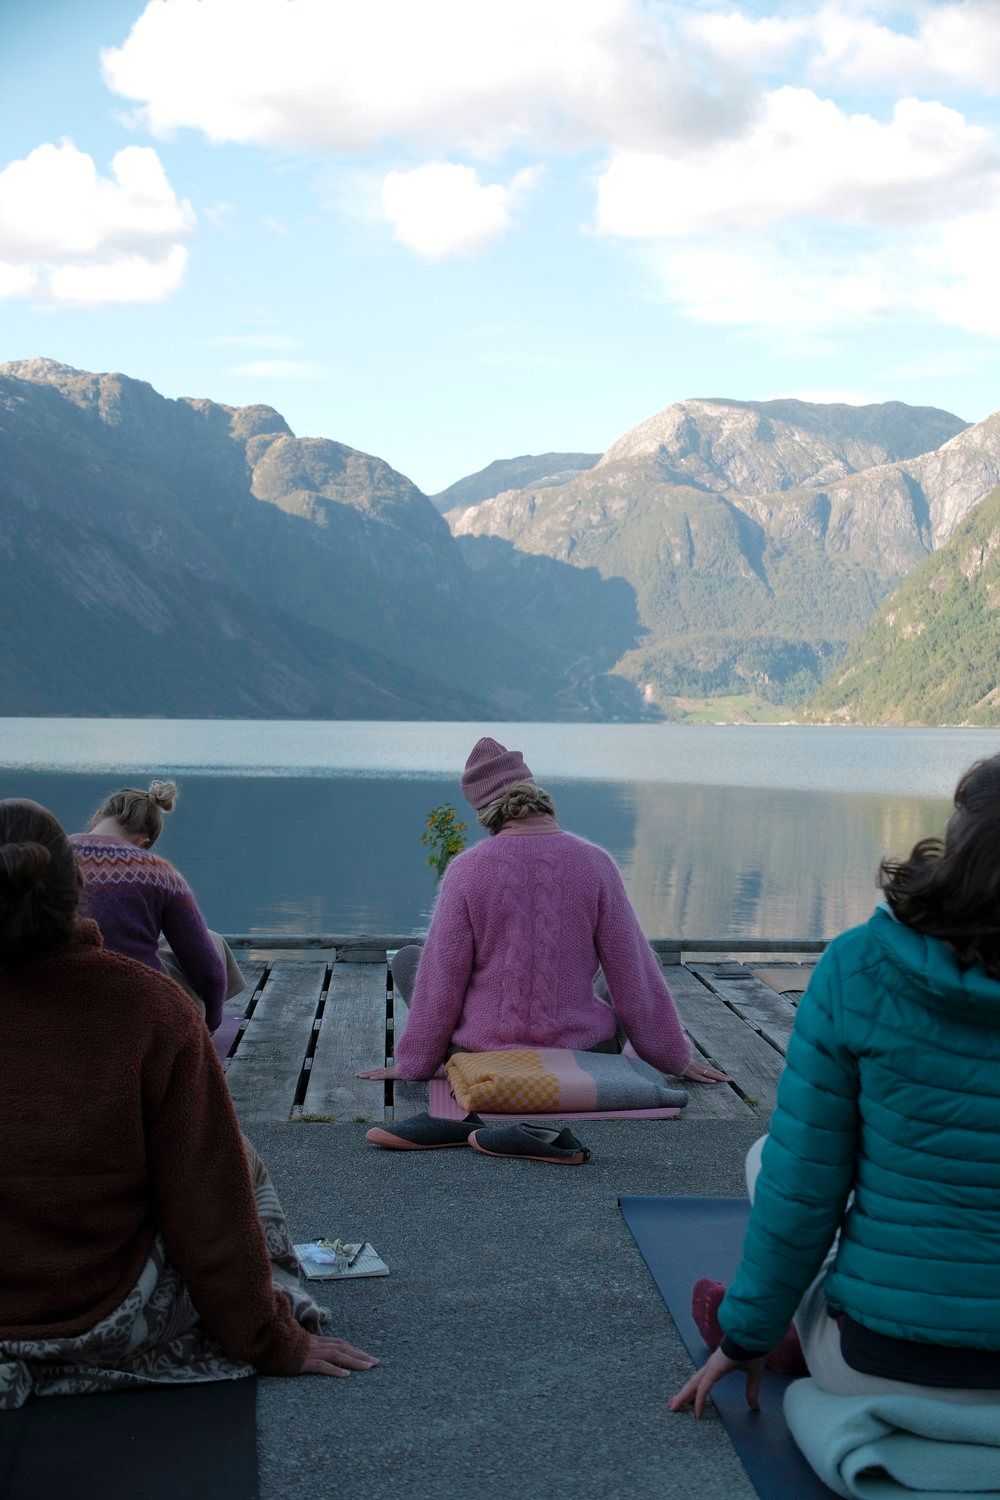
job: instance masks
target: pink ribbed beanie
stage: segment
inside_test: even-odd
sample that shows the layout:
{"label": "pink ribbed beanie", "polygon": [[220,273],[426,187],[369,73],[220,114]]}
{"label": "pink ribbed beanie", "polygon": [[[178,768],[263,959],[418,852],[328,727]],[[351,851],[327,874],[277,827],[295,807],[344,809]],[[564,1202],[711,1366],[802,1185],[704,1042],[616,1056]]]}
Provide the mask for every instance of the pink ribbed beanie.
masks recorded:
{"label": "pink ribbed beanie", "polygon": [[533,780],[533,776],[520,751],[508,749],[491,737],[484,737],[477,742],[469,755],[461,781],[463,794],[474,809],[480,810],[517,782]]}

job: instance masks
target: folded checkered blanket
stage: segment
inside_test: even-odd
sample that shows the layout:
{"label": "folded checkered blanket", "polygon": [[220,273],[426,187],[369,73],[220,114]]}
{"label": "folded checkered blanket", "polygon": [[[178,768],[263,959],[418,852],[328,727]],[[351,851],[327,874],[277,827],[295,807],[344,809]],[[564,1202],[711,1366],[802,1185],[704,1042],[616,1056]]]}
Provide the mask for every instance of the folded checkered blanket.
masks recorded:
{"label": "folded checkered blanket", "polygon": [[626,1055],[550,1048],[524,1048],[485,1053],[455,1053],[444,1066],[457,1103],[467,1112],[524,1114],[530,1112],[625,1110],[681,1107],[687,1103],[687,1093],[670,1086],[661,1073],[640,1059]]}

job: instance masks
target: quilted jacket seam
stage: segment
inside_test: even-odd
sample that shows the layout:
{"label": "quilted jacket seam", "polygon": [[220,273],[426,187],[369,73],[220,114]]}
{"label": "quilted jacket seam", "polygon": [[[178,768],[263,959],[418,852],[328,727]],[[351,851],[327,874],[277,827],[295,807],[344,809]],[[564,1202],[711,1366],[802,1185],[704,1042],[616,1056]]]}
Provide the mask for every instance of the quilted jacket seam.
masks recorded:
{"label": "quilted jacket seam", "polygon": [[[894,1036],[903,1036],[912,1044],[915,1040],[913,1032],[893,1025],[881,1015],[873,1016],[871,1010],[850,1009],[851,1016],[870,1027],[874,1022],[878,1027]],[[941,1046],[936,1035],[932,1044],[936,1053],[957,1059],[967,1064],[969,1060],[967,1049],[954,1050]],[[954,1092],[965,1093],[974,1098],[995,1097],[990,1095],[976,1094],[963,1089],[960,1085],[956,1085]],[[997,1030],[996,1026],[989,1026],[984,1023],[979,1029],[989,1033]],[[994,1063],[1000,1059],[989,1059]]]}
{"label": "quilted jacket seam", "polygon": [[[938,1091],[953,1096],[957,1093],[968,1099],[998,1102],[996,1092],[974,1093],[966,1089],[956,1088],[949,1089],[945,1087],[922,1082],[918,1083],[894,1071],[892,1076],[908,1087],[919,1087],[922,1092]],[[996,1137],[999,1133],[996,1126],[983,1128],[942,1122],[941,1128],[965,1130],[971,1133],[980,1133]],[[912,1122],[914,1116],[905,1114],[881,1099],[877,1101],[879,1108],[898,1117]]]}
{"label": "quilted jacket seam", "polygon": [[[954,1219],[946,1225],[928,1225],[924,1223],[905,1221],[901,1219],[894,1219],[891,1225],[887,1225],[885,1220],[876,1217],[855,1200],[851,1210],[852,1217],[864,1220],[868,1223],[891,1229],[899,1228],[920,1230],[925,1232],[943,1230],[947,1232],[956,1232],[956,1225]],[[892,1200],[910,1204],[913,1200]]]}
{"label": "quilted jacket seam", "polygon": [[[871,1121],[870,1117],[866,1117],[866,1130],[896,1150],[900,1150],[900,1142],[882,1131]],[[955,1152],[942,1153],[935,1151],[922,1143],[918,1151],[921,1156],[930,1156],[937,1160],[946,1161],[955,1164]],[[1000,1159],[995,1158],[985,1161],[972,1163],[970,1165],[992,1167],[1000,1166]],[[959,1129],[962,1127],[952,1126],[943,1128]]]}
{"label": "quilted jacket seam", "polygon": [[[793,1062],[789,1062],[786,1067],[811,1090],[837,1100],[851,1102],[855,1096],[851,1094],[842,1094],[828,1088],[807,1077]],[[784,1104],[785,1109],[792,1118],[804,1122],[803,1117]],[[826,1127],[817,1124],[816,1128],[823,1129],[835,1129],[839,1127]]]}
{"label": "quilted jacket seam", "polygon": [[[943,1206],[938,1199],[931,1199],[915,1198],[911,1195],[905,1197],[901,1197],[884,1189],[875,1187],[867,1183],[863,1184],[859,1183],[856,1191],[875,1197],[879,1197],[893,1203],[901,1203],[909,1206],[915,1203],[920,1203],[930,1207],[939,1209]],[[990,1191],[995,1198],[995,1189],[985,1185],[980,1185],[983,1191]],[[921,1183],[925,1179],[905,1179],[915,1184]],[[879,1168],[883,1171],[891,1171],[891,1168]],[[894,1176],[903,1176],[898,1172],[894,1172]]]}
{"label": "quilted jacket seam", "polygon": [[924,1264],[943,1264],[956,1267],[970,1267],[992,1265],[994,1261],[977,1261],[939,1255],[929,1256],[903,1250],[889,1250],[852,1239],[849,1245],[854,1249],[869,1255],[887,1256],[896,1259],[908,1259],[918,1261]]}
{"label": "quilted jacket seam", "polygon": [[[993,1298],[985,1298],[981,1294],[937,1291],[932,1292],[910,1289],[906,1289],[906,1295],[915,1296],[950,1302],[970,1302],[982,1304],[986,1302],[995,1302],[1000,1306],[1000,1296]],[[896,1293],[903,1289],[890,1283],[884,1282],[874,1282],[856,1277],[842,1270],[838,1264],[835,1275],[841,1280],[869,1290],[874,1287],[890,1293]]]}

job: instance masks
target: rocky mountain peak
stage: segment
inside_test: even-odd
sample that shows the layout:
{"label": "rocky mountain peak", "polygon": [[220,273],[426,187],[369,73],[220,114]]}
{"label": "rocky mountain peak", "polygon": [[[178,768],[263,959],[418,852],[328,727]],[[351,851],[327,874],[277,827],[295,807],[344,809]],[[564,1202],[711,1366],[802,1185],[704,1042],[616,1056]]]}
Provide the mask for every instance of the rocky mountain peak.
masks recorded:
{"label": "rocky mountain peak", "polygon": [[553,488],[568,482],[578,473],[594,467],[602,456],[598,453],[562,452],[548,452],[543,454],[525,455],[494,461],[483,469],[458,481],[432,497],[433,503],[442,512],[478,504],[505,492],[515,490]]}
{"label": "rocky mountain peak", "polygon": [[41,356],[20,360],[13,360],[0,364],[0,375],[45,384],[49,383],[58,384],[68,379],[81,376],[85,373],[57,360]]}
{"label": "rocky mountain peak", "polygon": [[805,486],[827,485],[874,465],[909,458],[935,448],[962,431],[968,425],[952,413],[893,402],[857,407],[839,403],[811,403],[792,398],[768,401],[739,401],[722,398],[697,398],[673,404],[624,434],[606,451],[597,468],[622,463],[643,464],[656,471],[662,481],[728,494],[765,495]]}

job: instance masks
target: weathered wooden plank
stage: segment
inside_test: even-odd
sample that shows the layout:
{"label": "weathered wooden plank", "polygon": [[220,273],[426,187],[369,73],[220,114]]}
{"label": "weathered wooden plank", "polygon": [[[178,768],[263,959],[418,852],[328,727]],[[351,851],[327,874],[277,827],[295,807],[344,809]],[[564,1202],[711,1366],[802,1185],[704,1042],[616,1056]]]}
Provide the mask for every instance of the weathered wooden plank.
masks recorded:
{"label": "weathered wooden plank", "polygon": [[786,963],[765,965],[753,964],[748,965],[756,978],[779,994],[801,995],[807,988],[815,968],[815,964],[801,964]]}
{"label": "weathered wooden plank", "polygon": [[303,965],[273,966],[226,1075],[237,1112],[243,1122],[288,1119],[314,1028],[315,1019],[327,971],[326,963]]}
{"label": "weathered wooden plank", "polygon": [[246,982],[240,994],[229,999],[224,1003],[222,1020],[214,1036],[215,1046],[223,1066],[227,1071],[238,1048],[247,1024],[246,1012],[255,1002],[255,997],[264,980],[268,966],[264,961],[240,965]]}
{"label": "weathered wooden plank", "polygon": [[385,968],[387,960],[387,953],[384,946],[374,946],[369,943],[362,942],[355,945],[346,945],[336,948],[336,964],[371,964],[380,965]]}
{"label": "weathered wooden plank", "polygon": [[241,993],[226,1001],[224,1007],[225,1013],[243,1016],[254,995],[267,967],[264,961],[247,961],[240,964],[245,981],[245,987]]}
{"label": "weathered wooden plank", "polygon": [[[392,1093],[393,1103],[391,1107],[393,1119],[400,1119],[427,1112],[428,1107],[428,1087],[426,1082],[415,1082],[404,1080],[394,1080]],[[393,1007],[392,1044],[394,1056],[395,1039],[402,1034],[408,1015],[408,1007],[398,990],[394,990],[392,1003]]]}
{"label": "weathered wooden plank", "polygon": [[690,966],[708,985],[769,1043],[784,1055],[794,1026],[795,1008],[791,1001],[761,982],[742,964],[694,964]]}
{"label": "weathered wooden plank", "polygon": [[[767,1117],[774,1106],[777,1083],[783,1067],[783,1057],[712,990],[706,986],[688,969],[671,971],[668,980],[684,1025],[703,1051],[721,1068],[735,1077],[734,1089],[756,1112]],[[684,984],[676,983],[679,972],[687,972],[688,980]]]}
{"label": "weathered wooden plank", "polygon": [[[686,1030],[707,1060],[728,1072],[736,1072],[724,1045],[717,1045],[711,1023],[711,1015],[705,1016],[705,999],[711,1004],[713,997],[701,982],[683,965],[671,965],[664,975]],[[687,1090],[690,1099],[682,1118],[691,1119],[746,1118],[751,1109],[731,1084],[704,1085],[683,1081],[679,1085]],[[733,1026],[743,1025],[736,1016],[730,1016]]]}
{"label": "weathered wooden plank", "polygon": [[384,960],[380,967],[370,962],[334,964],[313,1057],[303,1104],[303,1114],[328,1115],[338,1120],[384,1120],[384,1085],[356,1078],[357,1072],[384,1066],[386,1058],[387,980]]}

